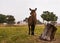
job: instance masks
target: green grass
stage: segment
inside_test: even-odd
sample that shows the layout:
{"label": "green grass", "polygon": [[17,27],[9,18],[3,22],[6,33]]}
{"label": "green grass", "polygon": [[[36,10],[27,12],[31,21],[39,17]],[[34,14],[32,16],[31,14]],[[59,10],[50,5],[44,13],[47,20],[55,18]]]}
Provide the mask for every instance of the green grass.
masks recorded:
{"label": "green grass", "polygon": [[[43,31],[44,26],[36,26],[35,31],[35,35],[34,36],[28,35],[28,26],[18,26],[14,27],[10,26],[12,27],[0,27],[0,43],[46,43],[38,39],[40,35]],[[56,37],[57,41],[54,41],[54,43],[60,43],[59,39],[60,41],[60,26],[57,26],[58,30],[57,28]]]}

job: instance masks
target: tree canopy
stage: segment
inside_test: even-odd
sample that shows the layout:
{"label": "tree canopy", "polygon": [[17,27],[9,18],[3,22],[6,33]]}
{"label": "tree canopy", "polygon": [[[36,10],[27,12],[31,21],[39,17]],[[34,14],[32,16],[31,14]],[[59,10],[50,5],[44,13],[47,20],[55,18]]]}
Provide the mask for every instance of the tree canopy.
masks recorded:
{"label": "tree canopy", "polygon": [[15,20],[14,16],[10,15],[8,15],[0,14],[0,23],[3,23],[12,24],[16,21]]}
{"label": "tree canopy", "polygon": [[15,23],[15,19],[14,16],[10,15],[5,16],[8,18],[6,20],[8,24],[14,24]]}
{"label": "tree canopy", "polygon": [[2,14],[0,14],[0,23],[5,23],[6,21],[6,16]]}
{"label": "tree canopy", "polygon": [[58,17],[52,12],[47,11],[43,11],[43,14],[41,16],[43,20],[50,21],[57,21]]}

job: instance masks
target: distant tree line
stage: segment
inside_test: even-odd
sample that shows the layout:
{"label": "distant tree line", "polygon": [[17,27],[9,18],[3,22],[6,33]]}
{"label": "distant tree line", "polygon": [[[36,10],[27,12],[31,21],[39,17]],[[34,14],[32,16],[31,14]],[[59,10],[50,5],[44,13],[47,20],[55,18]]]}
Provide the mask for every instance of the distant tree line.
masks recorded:
{"label": "distant tree line", "polygon": [[[56,22],[58,18],[59,17],[55,16],[57,15],[52,12],[46,11],[42,11],[44,12],[40,15],[43,20],[43,22],[44,24],[44,20],[45,21],[53,23],[57,23]],[[9,24],[15,24],[15,19],[13,15],[8,15],[0,14],[0,24],[6,23]],[[26,17],[27,18],[23,19],[24,20],[22,21],[27,23],[28,22],[28,18]],[[39,20],[37,20],[37,24],[42,24],[42,22]],[[18,21],[17,24],[20,24],[20,21]]]}
{"label": "distant tree line", "polygon": [[14,24],[15,23],[15,19],[14,16],[10,15],[8,15],[0,14],[0,24],[6,23],[9,24]]}

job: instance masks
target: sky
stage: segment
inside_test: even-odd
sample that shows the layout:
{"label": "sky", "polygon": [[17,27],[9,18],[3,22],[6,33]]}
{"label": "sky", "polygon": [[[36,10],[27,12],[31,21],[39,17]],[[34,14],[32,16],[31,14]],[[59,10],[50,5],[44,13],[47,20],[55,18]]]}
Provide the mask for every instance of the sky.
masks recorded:
{"label": "sky", "polygon": [[0,0],[0,14],[11,15],[13,15],[15,17],[16,21],[20,21],[24,19],[25,19],[25,18],[30,16],[30,13],[29,8],[33,9],[37,8],[37,12],[36,10],[37,15],[37,19],[39,19],[42,23],[42,19],[40,15],[44,12],[43,11],[55,12],[53,13],[57,15],[55,16],[59,16],[58,17],[57,23],[58,21],[60,24],[60,0]]}

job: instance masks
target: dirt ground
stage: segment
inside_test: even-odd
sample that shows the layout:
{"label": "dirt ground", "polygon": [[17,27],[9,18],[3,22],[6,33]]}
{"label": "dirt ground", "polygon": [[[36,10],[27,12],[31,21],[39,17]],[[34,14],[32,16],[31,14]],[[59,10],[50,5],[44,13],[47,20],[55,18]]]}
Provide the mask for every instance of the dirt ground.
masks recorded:
{"label": "dirt ground", "polygon": [[56,36],[55,35],[55,39],[51,41],[46,41],[39,39],[39,35],[37,38],[37,36],[33,36],[35,41],[34,43],[60,43],[60,37]]}

